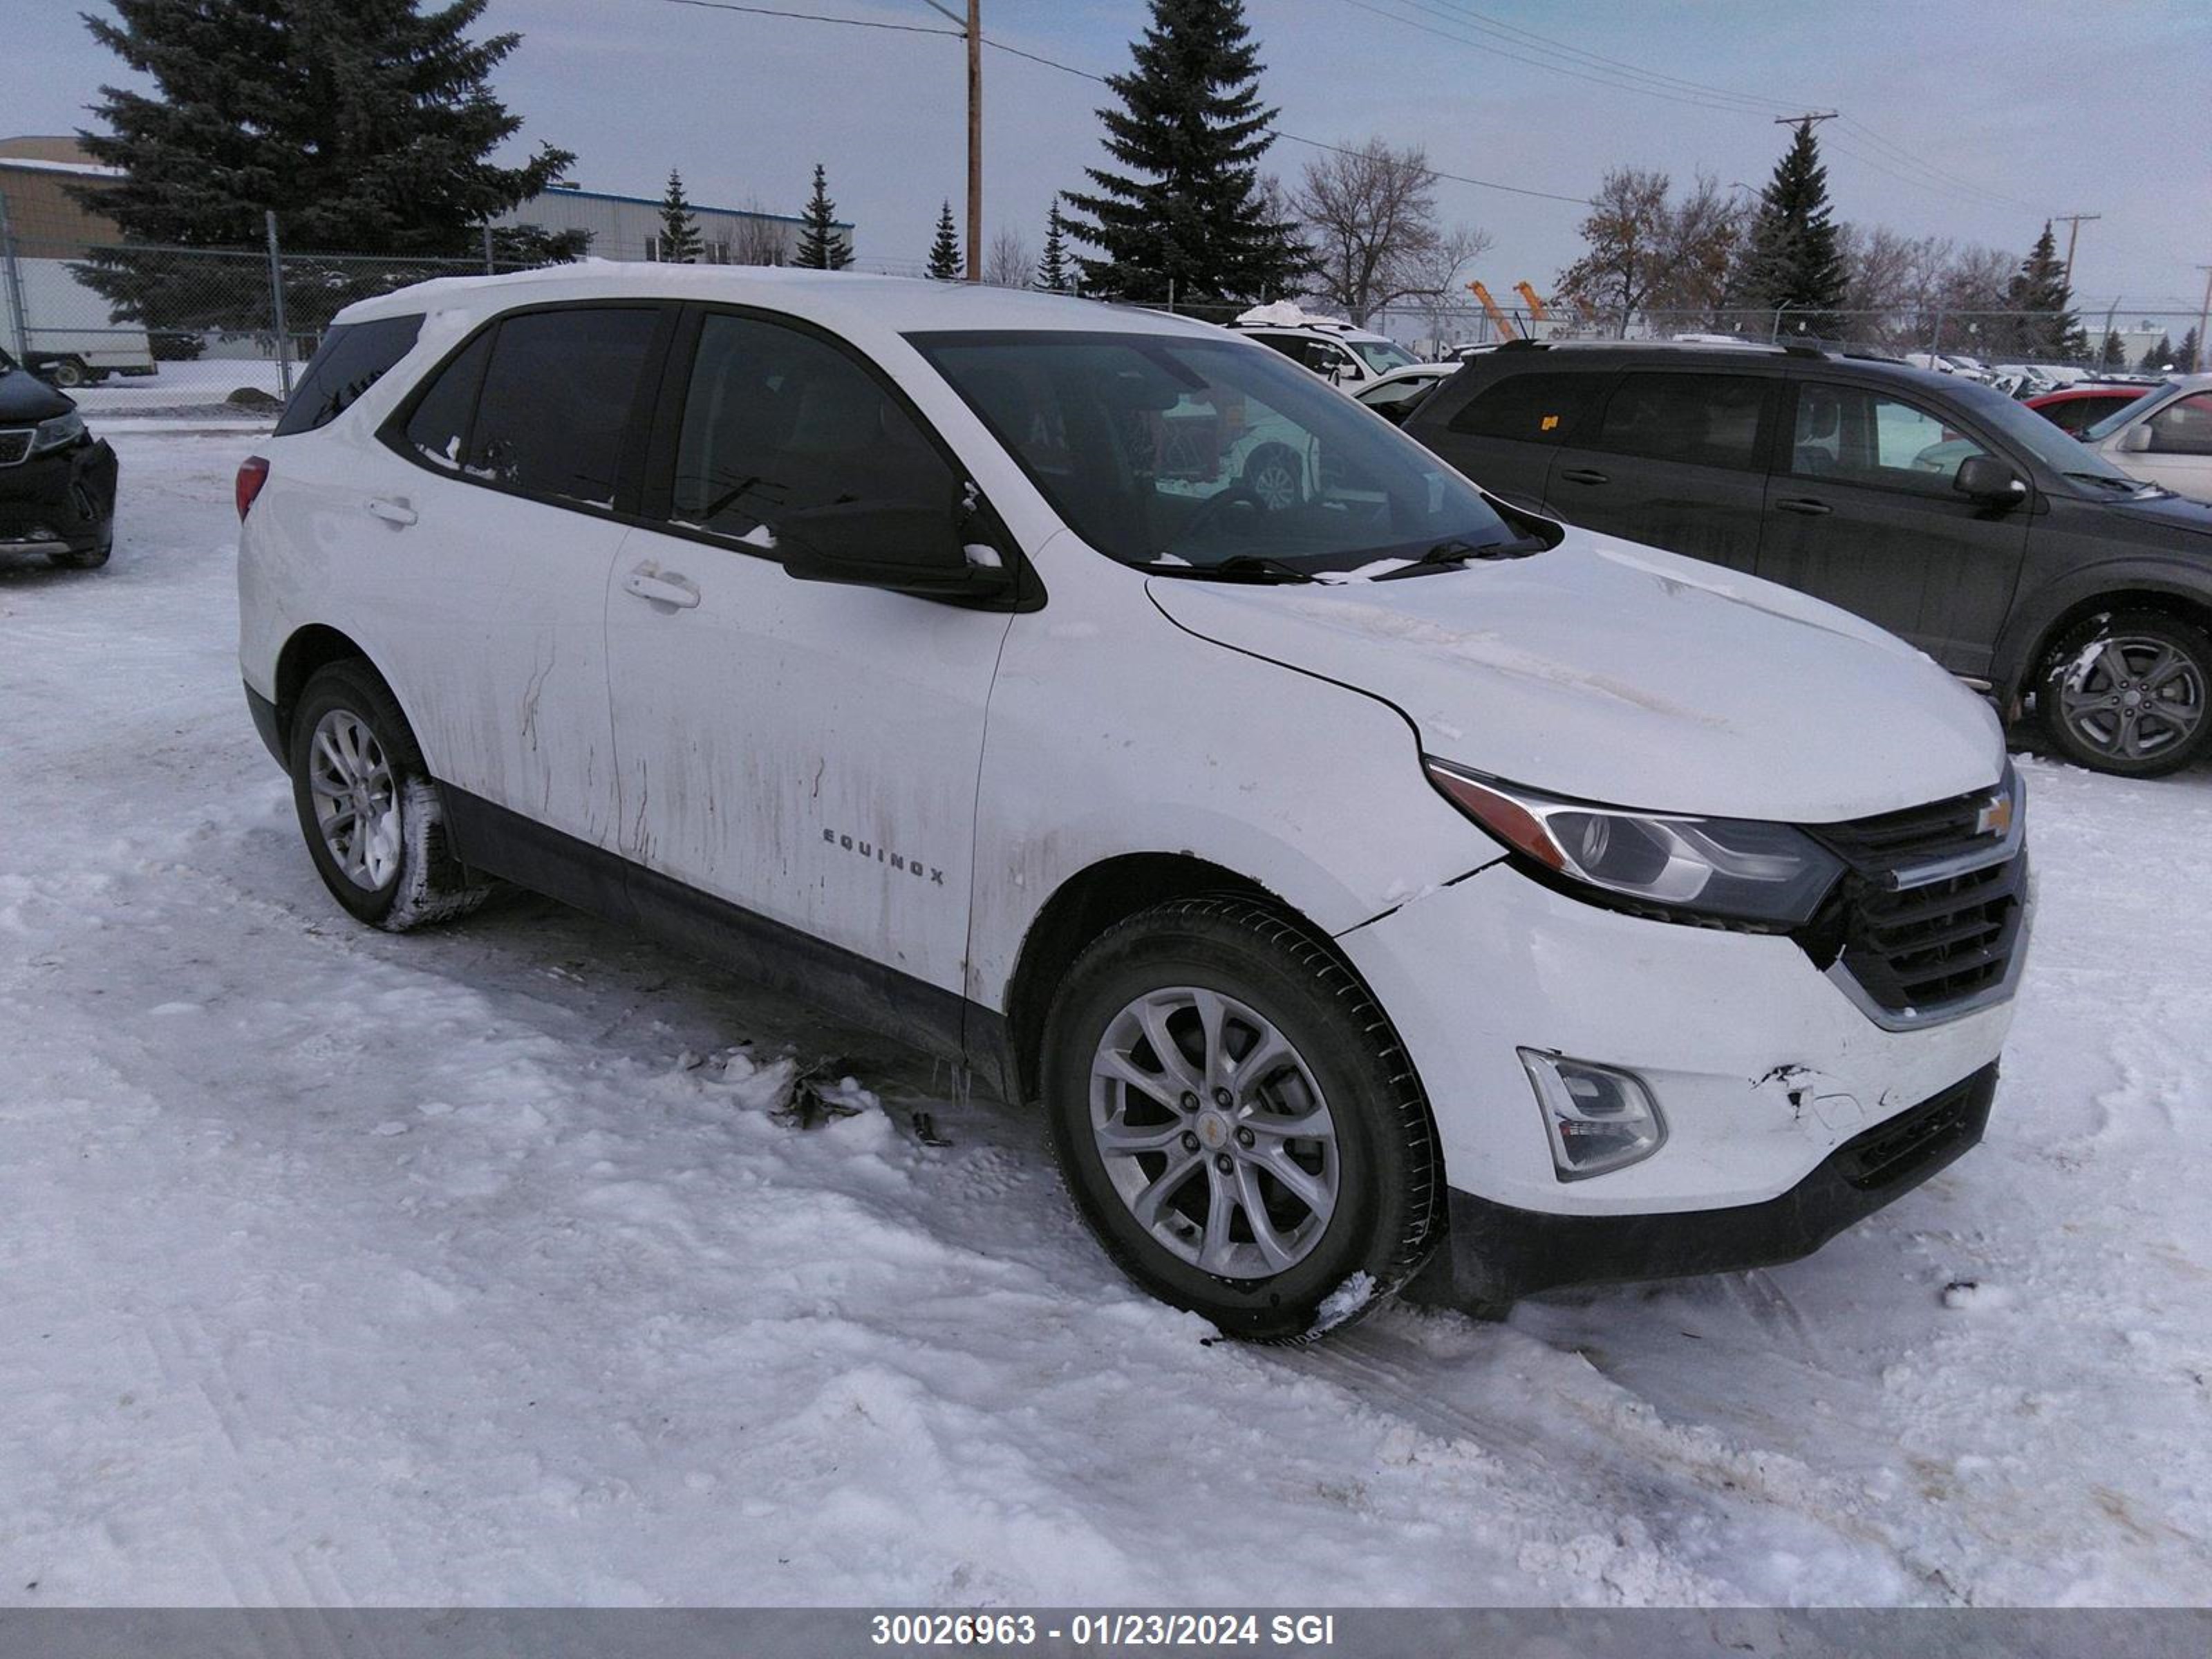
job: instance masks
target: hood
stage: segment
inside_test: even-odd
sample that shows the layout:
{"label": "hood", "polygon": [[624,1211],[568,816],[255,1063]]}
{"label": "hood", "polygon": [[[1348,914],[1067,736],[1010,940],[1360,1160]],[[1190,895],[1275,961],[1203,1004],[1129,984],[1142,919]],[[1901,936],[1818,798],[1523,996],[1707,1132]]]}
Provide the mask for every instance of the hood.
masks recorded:
{"label": "hood", "polygon": [[1386,582],[1260,586],[1152,578],[1151,593],[1167,617],[1198,636],[1367,691],[1395,705],[1415,726],[1428,753],[1542,791],[1632,808],[1814,823],[1856,818],[1991,785],[2004,763],[2001,729],[1990,708],[1918,651],[1870,624],[1786,588],[1632,544],[1571,531],[1560,548],[1535,556]]}
{"label": "hood", "polygon": [[2112,502],[2108,509],[2133,522],[2164,529],[2187,531],[2212,536],[2212,504],[2175,494],[2141,500]]}
{"label": "hood", "polygon": [[18,425],[44,421],[69,412],[77,407],[72,399],[21,368],[13,368],[0,373],[0,424]]}

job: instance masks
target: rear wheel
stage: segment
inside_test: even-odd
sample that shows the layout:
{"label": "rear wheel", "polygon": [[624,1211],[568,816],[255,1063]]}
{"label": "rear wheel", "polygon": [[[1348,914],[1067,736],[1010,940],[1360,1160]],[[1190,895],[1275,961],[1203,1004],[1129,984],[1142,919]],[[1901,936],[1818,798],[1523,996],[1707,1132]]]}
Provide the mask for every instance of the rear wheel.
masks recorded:
{"label": "rear wheel", "polygon": [[2133,611],[2099,617],[2072,634],[2054,650],[2039,688],[2039,710],[2051,743],[2067,758],[2089,769],[2125,775],[2156,775],[2177,770],[2200,755],[2212,738],[2212,713],[2208,713],[2208,688],[2212,688],[2212,638],[2186,622],[2158,611]]}
{"label": "rear wheel", "polygon": [[50,370],[52,383],[60,390],[75,390],[88,385],[93,377],[88,368],[82,359],[70,356],[53,361]]}
{"label": "rear wheel", "polygon": [[383,681],[363,661],[349,660],[328,665],[308,679],[291,717],[289,750],[295,809],[312,859],[333,897],[357,919],[395,933],[465,914],[489,896],[490,884],[475,877],[453,855],[444,825],[442,801],[398,706]]}
{"label": "rear wheel", "polygon": [[1284,916],[1237,896],[1174,901],[1125,921],[1097,940],[1072,968],[1048,1018],[1045,1050],[1045,1102],[1055,1152],[1075,1206],[1111,1258],[1143,1288],[1241,1338],[1299,1340],[1364,1314],[1415,1273],[1442,1231],[1439,1171],[1426,1103],[1387,1021],[1334,956]]}

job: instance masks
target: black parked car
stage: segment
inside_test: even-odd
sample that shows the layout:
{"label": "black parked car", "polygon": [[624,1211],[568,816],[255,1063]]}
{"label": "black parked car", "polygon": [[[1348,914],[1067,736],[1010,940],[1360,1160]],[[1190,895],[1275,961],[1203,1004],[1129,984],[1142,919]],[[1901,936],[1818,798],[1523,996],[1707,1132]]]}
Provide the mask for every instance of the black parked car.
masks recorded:
{"label": "black parked car", "polygon": [[1755,574],[1826,599],[1899,634],[2018,715],[2031,696],[2055,745],[2069,759],[2100,770],[2142,775],[2176,770],[2212,742],[2212,508],[2124,476],[2045,419],[1989,387],[1884,359],[1818,349],[1516,342],[1470,361],[1406,417],[1407,433],[1504,499],[1584,526]]}
{"label": "black parked car", "polygon": [[57,564],[87,568],[105,564],[111,552],[118,463],[108,443],[91,437],[73,399],[39,380],[0,352],[0,552],[37,550]]}

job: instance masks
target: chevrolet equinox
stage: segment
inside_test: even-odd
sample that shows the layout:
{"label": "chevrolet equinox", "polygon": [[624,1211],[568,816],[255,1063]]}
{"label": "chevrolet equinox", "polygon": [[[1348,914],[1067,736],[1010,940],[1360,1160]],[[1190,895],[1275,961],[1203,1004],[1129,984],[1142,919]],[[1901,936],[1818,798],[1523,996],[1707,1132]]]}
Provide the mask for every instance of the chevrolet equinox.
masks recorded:
{"label": "chevrolet equinox", "polygon": [[[1114,1261],[1148,1291],[1240,1336],[1290,1340],[1328,1327],[1397,1291],[1491,1308],[1543,1287],[1741,1267],[1796,1258],[1945,1166],[1982,1134],[2027,942],[2022,793],[1986,702],[1890,634],[1814,599],[1504,503],[1279,354],[1202,324],[1070,299],[856,275],[584,264],[516,276],[433,282],[348,307],[328,334],[270,441],[240,470],[242,669],[254,722],[289,775],[308,854],[339,905],[388,930],[461,915],[501,878],[637,926],[972,1068],[1043,1113],[1073,1204]],[[1285,486],[1264,495],[1243,480],[1255,441],[1291,458]]]}

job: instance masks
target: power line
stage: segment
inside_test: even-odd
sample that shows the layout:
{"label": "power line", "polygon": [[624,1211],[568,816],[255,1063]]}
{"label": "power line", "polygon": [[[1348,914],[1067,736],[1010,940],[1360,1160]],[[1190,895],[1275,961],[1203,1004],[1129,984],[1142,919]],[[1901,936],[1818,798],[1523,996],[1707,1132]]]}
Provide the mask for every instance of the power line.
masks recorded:
{"label": "power line", "polygon": [[[1487,189],[1581,206],[1589,206],[1589,199],[1448,172],[1431,167],[1428,170],[1438,178]],[[1109,77],[1048,58],[1006,45],[985,36],[983,45],[1018,58],[1100,84],[1110,84]],[[1356,155],[1358,152],[1295,134],[1272,125],[1264,129],[1271,137],[1339,155]]]}
{"label": "power line", "polygon": [[665,0],[668,3],[756,15],[850,26],[902,33],[963,38],[962,32],[934,27],[735,3],[731,0]]}
{"label": "power line", "polygon": [[[1468,27],[1480,29],[1529,51],[1569,58],[1566,64],[1528,57],[1382,9],[1366,0],[1348,0],[1359,9],[1438,38],[1610,89],[1625,90],[1720,112],[1757,114],[1779,120],[1771,112],[1790,110],[1789,103],[1765,96],[1737,92],[1636,66],[1492,19],[1449,0],[1395,0],[1395,3]],[[1887,155],[1886,162],[1831,139],[1832,149],[1887,176],[1920,189],[2037,212],[2033,205],[1945,171],[1853,117],[1838,116],[1864,143]],[[1909,176],[1896,170],[1901,165],[1923,176]]]}
{"label": "power line", "polygon": [[[1721,88],[1651,70],[1573,46],[1490,16],[1451,0],[1437,0],[1451,14],[1471,27],[1528,45],[1531,49],[1559,54],[1639,78],[1666,83],[1679,88],[1749,106],[1763,106],[1771,109],[1787,108],[1787,101]],[[1434,10],[1431,6],[1422,5],[1423,10]],[[1408,3],[1419,3],[1419,0],[1405,0]]]}
{"label": "power line", "polygon": [[[877,27],[957,39],[964,38],[964,32],[811,14],[777,9],[730,3],[730,0],[665,0],[669,3],[754,15]],[[1438,179],[1486,189],[1583,207],[1589,205],[1589,198],[1534,189],[1430,167]],[[981,38],[985,46],[1018,58],[1099,84],[1110,84],[1109,77],[1051,58],[1009,45],[987,36]],[[1271,126],[1264,129],[1271,137],[1339,155],[1355,155],[1358,153]]]}

